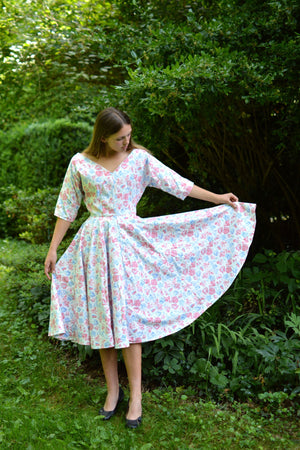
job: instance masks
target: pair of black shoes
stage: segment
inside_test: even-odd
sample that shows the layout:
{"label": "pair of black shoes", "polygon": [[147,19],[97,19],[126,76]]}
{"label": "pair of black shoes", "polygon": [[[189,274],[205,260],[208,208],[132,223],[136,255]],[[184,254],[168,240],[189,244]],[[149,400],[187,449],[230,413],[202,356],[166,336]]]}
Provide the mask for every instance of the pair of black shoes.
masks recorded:
{"label": "pair of black shoes", "polygon": [[[103,416],[103,420],[108,420],[113,416],[114,416],[118,408],[119,404],[123,401],[124,397],[124,393],[121,387],[119,389],[119,395],[117,403],[115,409],[111,411],[107,411],[102,408],[100,409],[99,414],[99,415]],[[142,420],[142,417],[141,416],[136,419],[132,420],[126,419],[126,427],[134,429],[141,425]],[[127,412],[129,408],[129,399],[128,401],[128,405]]]}

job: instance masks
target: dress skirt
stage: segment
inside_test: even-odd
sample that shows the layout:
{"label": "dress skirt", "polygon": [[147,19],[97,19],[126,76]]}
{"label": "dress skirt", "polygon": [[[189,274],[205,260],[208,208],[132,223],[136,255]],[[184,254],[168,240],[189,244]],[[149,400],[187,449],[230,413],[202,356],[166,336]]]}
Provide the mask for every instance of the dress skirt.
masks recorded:
{"label": "dress skirt", "polygon": [[255,204],[237,203],[237,209],[224,205],[190,212],[144,219],[133,215],[119,215],[115,214],[93,215],[83,224],[69,247],[58,262],[52,280],[52,297],[49,335],[83,345],[89,345],[94,349],[127,347],[132,343],[140,343],[158,339],[176,332],[192,323],[224,294],[230,286],[244,263],[252,240],[255,226]]}

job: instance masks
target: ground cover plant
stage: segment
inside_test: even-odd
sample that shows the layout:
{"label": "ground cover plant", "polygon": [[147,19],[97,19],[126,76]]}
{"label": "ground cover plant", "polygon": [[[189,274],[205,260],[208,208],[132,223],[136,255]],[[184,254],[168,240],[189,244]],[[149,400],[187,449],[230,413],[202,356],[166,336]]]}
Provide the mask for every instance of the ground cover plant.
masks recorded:
{"label": "ground cover plant", "polygon": [[[185,449],[189,448],[214,449],[232,448],[279,449],[299,449],[298,427],[292,400],[287,401],[284,393],[262,397],[261,403],[216,402],[201,397],[195,388],[181,386],[165,388],[160,387],[144,388],[144,424],[137,431],[127,430],[124,425],[125,402],[110,423],[104,423],[97,415],[97,410],[102,406],[105,396],[105,386],[100,367],[92,371],[69,350],[48,340],[34,321],[29,321],[25,311],[20,312],[16,294],[7,295],[6,286],[9,274],[14,272],[11,262],[17,260],[23,244],[2,242],[0,246],[1,263],[0,268],[0,396],[1,404],[0,427],[0,447],[18,449],[41,449],[54,448],[61,449],[98,448],[139,449]],[[121,378],[127,395],[126,380]]]}

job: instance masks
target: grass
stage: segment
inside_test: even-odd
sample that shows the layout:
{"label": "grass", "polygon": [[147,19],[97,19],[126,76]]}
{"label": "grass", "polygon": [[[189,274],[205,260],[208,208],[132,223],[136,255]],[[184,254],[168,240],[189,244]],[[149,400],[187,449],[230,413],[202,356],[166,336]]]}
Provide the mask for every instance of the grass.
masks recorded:
{"label": "grass", "polygon": [[[5,273],[10,269],[2,265],[0,269],[0,391],[0,449],[7,449],[124,449],[136,450],[157,449],[255,449],[300,449],[300,440],[297,436],[297,419],[287,410],[268,411],[256,405],[238,403],[222,405],[198,398],[192,389],[176,388],[154,389],[143,394],[143,425],[137,430],[130,430],[125,428],[124,422],[126,402],[122,404],[116,416],[106,423],[97,414],[105,399],[105,386],[100,367],[96,372],[92,372],[65,348],[40,335],[35,326],[29,324],[14,310],[14,306],[4,293]],[[128,398],[128,390],[125,384],[125,391]]]}

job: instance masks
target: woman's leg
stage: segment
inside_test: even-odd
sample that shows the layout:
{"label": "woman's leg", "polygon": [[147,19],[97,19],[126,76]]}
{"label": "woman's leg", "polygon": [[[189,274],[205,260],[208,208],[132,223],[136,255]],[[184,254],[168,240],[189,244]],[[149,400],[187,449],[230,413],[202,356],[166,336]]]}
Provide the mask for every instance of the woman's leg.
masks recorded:
{"label": "woman's leg", "polygon": [[142,370],[142,348],[141,344],[132,344],[127,348],[123,348],[122,351],[127,373],[129,383],[130,393],[129,409],[126,418],[130,420],[134,420],[141,416],[142,412],[142,408],[141,404],[142,398],[141,386]]}
{"label": "woman's leg", "polygon": [[118,363],[117,352],[116,348],[110,348],[106,349],[100,349],[100,355],[107,386],[107,391],[108,391],[106,399],[104,406],[104,411],[110,411],[114,410],[118,401],[119,393]]}

